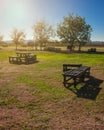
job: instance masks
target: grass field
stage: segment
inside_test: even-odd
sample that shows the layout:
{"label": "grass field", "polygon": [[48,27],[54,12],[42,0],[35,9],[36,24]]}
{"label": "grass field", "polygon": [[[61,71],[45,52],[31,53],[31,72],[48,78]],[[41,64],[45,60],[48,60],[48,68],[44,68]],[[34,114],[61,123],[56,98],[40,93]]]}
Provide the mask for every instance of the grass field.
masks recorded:
{"label": "grass field", "polygon": [[[104,81],[103,83],[104,77],[104,54],[64,54],[58,53],[41,51],[31,52],[37,55],[38,63],[26,65],[22,64],[23,65],[10,64],[8,61],[8,56],[15,55],[15,51],[1,49],[0,52],[0,130],[103,130],[104,126]],[[80,63],[87,66],[91,66],[91,76],[89,80],[87,78],[86,82],[80,83],[77,85],[77,89],[74,88],[72,84],[71,89],[63,87],[62,66],[65,63]]]}

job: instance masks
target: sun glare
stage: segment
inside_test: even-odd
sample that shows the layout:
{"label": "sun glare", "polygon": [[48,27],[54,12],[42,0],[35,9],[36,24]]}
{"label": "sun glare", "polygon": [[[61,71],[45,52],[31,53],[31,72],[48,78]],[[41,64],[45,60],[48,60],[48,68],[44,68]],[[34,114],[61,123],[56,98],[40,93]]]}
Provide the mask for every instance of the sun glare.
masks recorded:
{"label": "sun glare", "polygon": [[24,22],[27,18],[29,16],[29,12],[28,3],[27,5],[26,1],[22,0],[8,0],[3,3],[3,7],[2,11],[4,12],[4,17],[7,22],[8,20],[8,23],[16,25],[17,24],[21,22]]}

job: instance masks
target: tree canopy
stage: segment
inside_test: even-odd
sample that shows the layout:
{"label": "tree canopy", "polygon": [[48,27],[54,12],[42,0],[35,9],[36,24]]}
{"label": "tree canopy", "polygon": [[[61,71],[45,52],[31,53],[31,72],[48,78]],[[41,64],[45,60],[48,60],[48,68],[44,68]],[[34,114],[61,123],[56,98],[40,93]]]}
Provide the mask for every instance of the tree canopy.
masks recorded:
{"label": "tree canopy", "polygon": [[24,42],[25,36],[26,36],[24,32],[16,29],[15,28],[11,34],[11,38],[14,44],[16,44],[16,51],[17,49],[17,45]]}
{"label": "tree canopy", "polygon": [[68,15],[70,16],[64,17],[63,22],[62,21],[59,25],[58,23],[57,33],[60,39],[64,42],[69,44],[70,48],[71,51],[76,44],[79,45],[79,51],[81,47],[81,46],[88,42],[90,39],[92,29],[90,25],[86,24],[85,18],[83,18],[80,16]]}
{"label": "tree canopy", "polygon": [[52,38],[53,31],[52,26],[47,24],[44,20],[41,20],[38,22],[33,26],[34,34],[35,43],[39,43],[40,45],[40,47],[47,42],[50,38],[51,36]]}

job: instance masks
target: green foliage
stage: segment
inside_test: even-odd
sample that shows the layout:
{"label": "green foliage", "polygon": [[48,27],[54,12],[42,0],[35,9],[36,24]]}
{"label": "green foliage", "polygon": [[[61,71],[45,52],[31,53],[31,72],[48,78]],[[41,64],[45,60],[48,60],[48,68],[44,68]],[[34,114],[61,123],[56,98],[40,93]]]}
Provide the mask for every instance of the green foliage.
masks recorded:
{"label": "green foliage", "polygon": [[79,51],[81,47],[81,46],[88,42],[90,39],[90,34],[92,30],[90,25],[86,24],[85,18],[83,18],[80,16],[68,15],[70,16],[64,17],[64,18],[63,22],[59,24],[57,29],[57,33],[61,40],[66,43],[69,43],[70,47],[70,50],[72,50],[75,45],[78,44],[79,46]]}
{"label": "green foliage", "polygon": [[17,49],[17,45],[21,43],[24,43],[24,40],[26,36],[24,32],[22,31],[20,31],[16,29],[15,28],[11,34],[11,38],[13,42],[16,46],[16,51]]}
{"label": "green foliage", "polygon": [[52,37],[53,33],[53,31],[52,26],[48,25],[44,20],[42,20],[38,22],[33,26],[34,34],[34,36],[35,42],[39,44],[40,48],[49,41],[50,37]]}

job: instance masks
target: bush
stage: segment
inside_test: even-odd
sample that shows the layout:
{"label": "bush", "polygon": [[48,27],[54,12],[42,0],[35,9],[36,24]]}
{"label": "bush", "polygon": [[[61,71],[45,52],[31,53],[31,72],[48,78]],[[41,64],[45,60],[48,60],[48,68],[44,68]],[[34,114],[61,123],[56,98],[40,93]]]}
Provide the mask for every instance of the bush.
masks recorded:
{"label": "bush", "polygon": [[96,52],[96,48],[91,48],[87,50],[89,51],[87,52]]}

